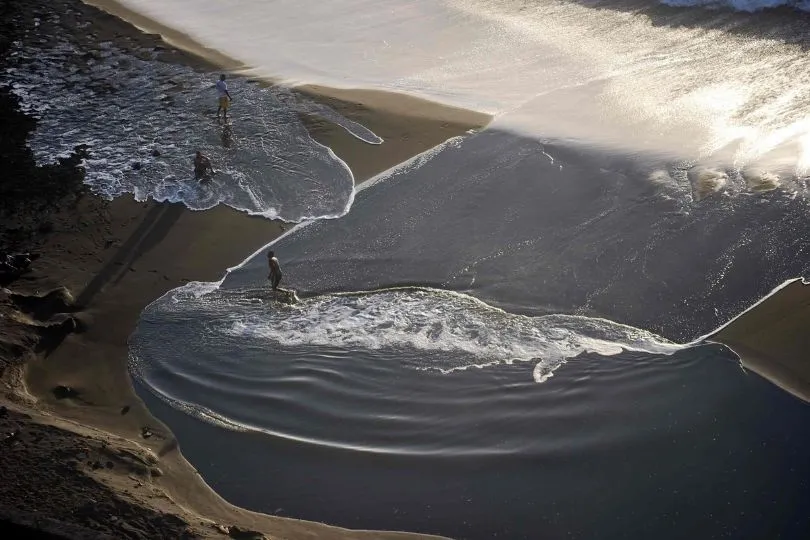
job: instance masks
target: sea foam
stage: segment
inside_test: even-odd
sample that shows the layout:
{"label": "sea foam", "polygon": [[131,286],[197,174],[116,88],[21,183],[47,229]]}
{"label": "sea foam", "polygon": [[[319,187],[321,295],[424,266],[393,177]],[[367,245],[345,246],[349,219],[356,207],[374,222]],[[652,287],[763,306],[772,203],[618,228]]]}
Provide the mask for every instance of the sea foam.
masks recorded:
{"label": "sea foam", "polygon": [[[298,113],[316,115],[338,124],[354,136],[372,145],[383,141],[364,126],[346,119],[325,105],[316,104],[285,89],[269,88],[237,78],[228,81],[234,100],[229,122],[215,120],[216,94],[212,85],[216,76],[158,60],[156,52],[142,48],[133,54],[110,43],[102,43],[99,51],[87,53],[82,63],[74,60],[82,52],[69,42],[63,41],[48,49],[25,49],[17,42],[12,66],[0,76],[22,100],[23,110],[38,118],[38,126],[30,142],[38,162],[48,162],[70,153],[79,143],[89,146],[90,157],[85,161],[86,181],[95,192],[110,199],[129,192],[138,200],[180,202],[197,211],[223,204],[254,214],[291,221],[344,215],[353,200],[354,180],[349,168],[328,148],[313,141],[298,118]],[[196,149],[211,157],[216,174],[203,185],[192,177],[192,158]]]}
{"label": "sea foam", "polygon": [[450,374],[458,370],[519,362],[535,362],[534,377],[536,382],[544,382],[565,362],[583,353],[590,352],[608,356],[627,350],[669,355],[682,347],[649,332],[603,319],[569,315],[551,315],[532,317],[508,313],[467,295],[449,291],[421,288],[398,288],[375,291],[324,295],[305,299],[298,305],[283,309],[268,309],[268,292],[259,290],[202,288],[200,283],[174,290],[147,310],[149,319],[177,313],[183,317],[211,321],[207,328],[230,338],[263,343],[262,347],[337,347],[349,350],[417,352],[425,359],[413,367]]}

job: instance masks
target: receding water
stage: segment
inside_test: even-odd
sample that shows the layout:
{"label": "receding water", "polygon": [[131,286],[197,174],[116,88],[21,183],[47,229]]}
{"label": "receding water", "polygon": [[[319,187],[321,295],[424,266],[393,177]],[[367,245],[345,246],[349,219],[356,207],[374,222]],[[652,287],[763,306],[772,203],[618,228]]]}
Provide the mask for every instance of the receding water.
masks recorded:
{"label": "receding water", "polygon": [[[810,538],[810,407],[741,367],[730,350],[700,340],[789,278],[810,274],[810,212],[807,181],[810,132],[807,15],[799,10],[742,14],[721,1],[684,9],[634,1],[450,0],[241,1],[236,5],[186,0],[125,0],[132,6],[249,65],[230,81],[236,99],[230,124],[213,119],[213,75],[165,63],[149,50],[132,57],[110,44],[85,62],[76,63],[71,41],[50,50],[14,51],[19,62],[2,76],[42,120],[31,146],[46,161],[82,142],[91,146],[87,180],[98,193],[180,201],[198,210],[221,202],[253,213],[303,222],[273,244],[284,269],[284,286],[296,288],[302,301],[294,306],[278,305],[267,290],[264,248],[216,283],[191,283],[147,307],[131,340],[132,370],[139,393],[177,435],[186,456],[226,499],[253,509],[351,527],[414,530],[465,538]],[[247,79],[256,74],[278,80],[402,91],[496,115],[490,127],[450,140],[356,189],[346,165],[307,135],[296,114],[319,114],[370,145],[387,143],[334,111]],[[219,173],[204,187],[189,178],[191,154],[197,147],[212,156]],[[762,3],[730,2],[743,11]]]}
{"label": "receding water", "polygon": [[[264,511],[354,527],[417,530],[462,538],[631,537],[681,538],[695,529],[709,537],[757,538],[764,531],[777,531],[777,537],[798,538],[810,527],[805,453],[810,447],[807,405],[740,367],[731,351],[695,341],[795,274],[808,272],[809,239],[795,233],[808,227],[807,200],[787,190],[752,191],[741,177],[730,177],[726,188],[700,199],[687,172],[650,157],[612,155],[551,145],[491,130],[454,140],[378,178],[357,194],[349,215],[297,227],[272,245],[284,265],[286,286],[297,289],[302,302],[292,306],[275,303],[265,284],[266,258],[263,249],[215,284],[193,283],[170,293],[146,309],[132,340],[132,370],[149,405],[175,429],[185,451],[209,482],[231,501]],[[651,179],[650,167],[663,173]]]}

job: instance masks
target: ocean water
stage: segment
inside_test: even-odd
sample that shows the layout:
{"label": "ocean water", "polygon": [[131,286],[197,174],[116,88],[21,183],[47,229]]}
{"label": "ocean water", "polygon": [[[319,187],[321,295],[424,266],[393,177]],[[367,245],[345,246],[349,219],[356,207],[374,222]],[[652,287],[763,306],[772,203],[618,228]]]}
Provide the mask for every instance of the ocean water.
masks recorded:
{"label": "ocean water", "polygon": [[[111,41],[102,43],[100,51],[86,51],[69,36],[56,37],[57,43],[25,48],[19,42],[11,53],[12,63],[0,77],[22,99],[23,107],[38,119],[38,126],[30,143],[38,162],[50,162],[73,151],[77,145],[87,145],[91,156],[83,163],[87,171],[86,183],[98,194],[110,198],[129,193],[139,200],[177,201],[194,210],[205,210],[222,203],[257,216],[295,221],[343,216],[352,203],[354,179],[350,170],[332,151],[311,139],[299,118],[299,114],[319,116],[333,122],[367,144],[379,144],[383,141],[367,128],[349,120],[325,106],[305,99],[283,88],[270,88],[239,76],[228,81],[237,104],[228,120],[216,119],[216,92],[212,86],[218,75],[159,60],[159,51],[141,49],[133,56]],[[217,173],[205,184],[194,179],[192,163],[197,149],[210,158]]]}
{"label": "ocean water", "polygon": [[[809,66],[805,52],[807,19],[803,11],[741,13],[731,9],[675,9],[652,1],[610,0],[547,1],[543,0],[344,0],[337,2],[243,0],[235,6],[191,0],[124,0],[124,4],[172,25],[251,66],[247,71],[293,84],[312,82],[341,87],[367,87],[415,93],[439,101],[496,114],[498,126],[528,134],[636,151],[640,149],[714,163],[713,157],[739,167],[761,162],[786,175],[807,173]],[[783,2],[728,2],[747,10],[783,4]],[[721,7],[724,2],[712,2],[705,5]]]}
{"label": "ocean water", "polygon": [[808,220],[806,199],[782,190],[752,194],[740,178],[728,180],[737,191],[696,200],[685,173],[667,172],[668,182],[652,182],[638,156],[624,158],[551,145],[492,129],[453,140],[375,179],[357,194],[351,211],[343,218],[301,225],[273,244],[284,265],[286,285],[297,290],[302,302],[292,306],[276,304],[266,286],[263,249],[215,284],[194,283],[165,295],[145,311],[131,340],[132,372],[148,405],[175,430],[187,456],[229,501],[263,511],[354,527],[417,530],[459,538],[616,537],[680,538],[697,530],[707,537],[757,538],[766,532],[780,538],[802,538],[810,526],[806,452],[810,449],[810,407],[741,367],[733,353],[720,346],[702,344],[699,339],[791,276],[808,272]]}
{"label": "ocean water", "polygon": [[[54,83],[51,69],[30,70],[25,60],[9,76],[45,121],[72,128],[41,135],[32,143],[43,160],[92,137],[96,153],[149,155],[154,141],[183,140],[176,155],[162,152],[135,175],[126,170],[127,155],[87,165],[95,188],[112,196],[125,192],[184,202],[195,209],[222,202],[252,212],[301,222],[273,244],[285,272],[283,285],[297,290],[302,302],[292,306],[275,303],[266,286],[265,247],[213,283],[191,283],[158,299],[145,310],[131,341],[131,369],[139,393],[177,435],[184,453],[212,486],[230,501],[260,511],[352,527],[413,530],[463,538],[807,538],[810,534],[810,406],[742,368],[732,351],[700,340],[787,280],[810,272],[810,206],[807,183],[810,135],[810,37],[804,3],[698,2],[679,8],[648,1],[532,0],[380,0],[203,2],[187,0],[124,0],[127,4],[251,66],[233,79],[235,147],[221,141],[222,126],[210,118],[210,74],[181,70],[147,56],[135,72],[152,74],[129,88],[132,73],[121,82],[126,101],[97,96],[118,126],[71,124],[70,107],[45,110],[39,87]],[[387,142],[332,111],[249,81],[259,75],[280,81],[400,91],[495,115],[491,126],[454,138],[356,187],[345,164],[307,136],[295,113],[318,113],[371,145]],[[176,174],[199,144],[228,166],[208,192]],[[142,122],[162,92],[171,97],[172,106]],[[177,124],[184,138],[159,134]],[[176,111],[179,121],[165,122],[166,111]]]}

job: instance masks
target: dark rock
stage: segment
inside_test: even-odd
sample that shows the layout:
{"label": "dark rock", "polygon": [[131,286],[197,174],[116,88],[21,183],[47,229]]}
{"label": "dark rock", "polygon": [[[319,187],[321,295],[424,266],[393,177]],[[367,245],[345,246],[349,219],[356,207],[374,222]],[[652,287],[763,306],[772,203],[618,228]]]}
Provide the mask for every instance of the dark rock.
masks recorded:
{"label": "dark rock", "polygon": [[160,468],[156,467],[151,467],[150,472],[151,476],[156,477],[161,477],[163,476],[163,472]]}
{"label": "dark rock", "polygon": [[[9,276],[10,277],[17,277],[28,270],[31,264],[32,260],[29,253],[8,253],[0,252],[0,274]],[[42,227],[44,223],[39,226]]]}
{"label": "dark rock", "polygon": [[121,410],[121,415],[125,415],[130,411],[130,407],[129,405],[125,405]]}
{"label": "dark rock", "polygon": [[85,159],[89,157],[89,149],[90,147],[86,144],[80,144],[74,147],[74,155],[80,159]]}
{"label": "dark rock", "polygon": [[108,461],[106,462],[106,466],[109,470],[110,469],[114,468],[114,463],[112,461]]}
{"label": "dark rock", "polygon": [[235,525],[234,525],[229,528],[228,533],[230,537],[239,540],[267,540],[263,533],[257,531],[242,529]]}
{"label": "dark rock", "polygon": [[0,418],[3,418],[7,416],[8,414],[8,410],[6,406],[0,406]]}
{"label": "dark rock", "polygon": [[96,461],[92,463],[92,469],[95,470],[99,469],[103,467],[102,463],[100,461]]}
{"label": "dark rock", "polygon": [[9,297],[15,304],[18,308],[40,320],[49,320],[54,313],[62,313],[72,310],[74,301],[69,291],[65,287],[60,287],[50,291],[43,295],[29,295],[12,293]]}
{"label": "dark rock", "polygon": [[154,157],[159,157],[161,154],[161,152],[157,149],[152,149],[151,154]]}
{"label": "dark rock", "polygon": [[65,399],[69,398],[74,399],[79,397],[80,393],[75,389],[71,387],[63,385],[58,385],[51,390],[56,399]]}
{"label": "dark rock", "polygon": [[142,164],[139,162],[133,162],[131,165],[132,169],[135,170],[139,170],[142,168]]}
{"label": "dark rock", "polygon": [[18,439],[20,434],[21,434],[21,430],[18,428],[12,432],[7,435],[3,440],[2,443],[5,444],[9,444],[17,440]]}
{"label": "dark rock", "polygon": [[153,433],[151,431],[149,427],[145,426],[143,428],[142,426],[141,434],[143,438],[147,439],[151,437],[152,437]]}

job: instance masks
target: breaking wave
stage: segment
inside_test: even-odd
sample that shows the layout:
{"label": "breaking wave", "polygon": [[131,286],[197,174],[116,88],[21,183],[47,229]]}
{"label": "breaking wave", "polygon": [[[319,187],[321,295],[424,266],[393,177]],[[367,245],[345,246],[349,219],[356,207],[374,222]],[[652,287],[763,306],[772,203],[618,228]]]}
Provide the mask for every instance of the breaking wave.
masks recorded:
{"label": "breaking wave", "polygon": [[[519,362],[535,362],[534,381],[543,383],[566,361],[586,352],[607,356],[627,351],[636,351],[654,354],[671,354],[683,347],[646,331],[603,319],[569,315],[524,316],[508,313],[467,295],[449,291],[419,288],[396,288],[367,292],[332,294],[307,298],[295,306],[280,306],[271,302],[267,290],[220,289],[214,284],[193,283],[172,291],[148,308],[143,316],[141,326],[149,327],[156,321],[179,317],[196,326],[192,321],[206,321],[204,332],[212,339],[235,340],[252,346],[293,348],[324,347],[366,351],[387,351],[397,354],[418,352],[418,359],[410,367],[450,374],[458,370]],[[139,373],[148,381],[151,361],[160,361],[171,367],[172,362],[146,355],[136,366]],[[149,340],[137,339],[138,349],[149,345]],[[178,357],[197,357],[192,349]],[[194,341],[184,342],[181,336],[180,343],[193,349]]]}

